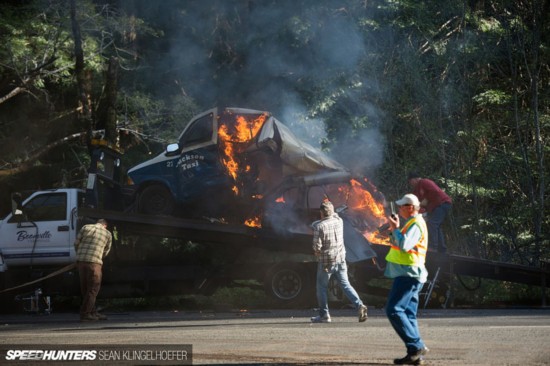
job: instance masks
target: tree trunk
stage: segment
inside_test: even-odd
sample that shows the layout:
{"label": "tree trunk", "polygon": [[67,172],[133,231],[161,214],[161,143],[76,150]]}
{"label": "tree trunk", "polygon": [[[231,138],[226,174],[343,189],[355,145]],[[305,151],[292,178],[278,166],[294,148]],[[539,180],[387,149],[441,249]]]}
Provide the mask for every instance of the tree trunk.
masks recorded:
{"label": "tree trunk", "polygon": [[542,144],[541,127],[539,116],[539,95],[538,91],[539,83],[539,71],[542,66],[540,62],[541,37],[543,16],[543,6],[539,0],[532,3],[533,8],[532,13],[533,32],[532,33],[532,47],[533,53],[532,57],[531,78],[531,97],[532,99],[531,106],[533,113],[533,123],[535,139],[535,155],[537,159],[537,164],[539,180],[538,185],[538,196],[535,192],[533,199],[535,246],[534,261],[539,264],[542,246],[542,226],[544,215],[545,180],[544,155]]}
{"label": "tree trunk", "polygon": [[91,132],[93,127],[91,113],[91,105],[89,97],[90,94],[86,87],[86,82],[84,60],[84,55],[82,47],[82,41],[80,27],[76,17],[76,0],[71,0],[70,5],[71,22],[74,41],[75,63],[75,74],[77,83],[78,97],[79,102],[82,108],[82,113],[77,117],[80,123],[88,133],[87,136],[87,142],[89,142],[91,138]]}
{"label": "tree trunk", "polygon": [[116,147],[118,134],[117,131],[117,118],[116,109],[117,89],[118,59],[115,57],[110,57],[106,80],[106,104],[105,137],[108,143],[109,143]]}

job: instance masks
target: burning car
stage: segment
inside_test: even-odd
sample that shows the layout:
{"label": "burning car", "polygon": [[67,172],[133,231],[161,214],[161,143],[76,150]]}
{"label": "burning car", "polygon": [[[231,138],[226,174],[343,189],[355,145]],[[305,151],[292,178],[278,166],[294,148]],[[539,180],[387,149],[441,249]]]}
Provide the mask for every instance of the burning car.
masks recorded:
{"label": "burning car", "polygon": [[241,108],[214,108],[195,117],[189,122],[175,143],[168,145],[163,153],[128,170],[129,184],[125,190],[139,213],[214,218],[223,222],[239,223],[259,227],[305,232],[310,231],[309,224],[318,218],[318,207],[324,198],[329,198],[361,233],[372,242],[379,226],[385,223],[384,197],[364,178],[354,178],[346,168],[317,149],[297,138],[287,127],[268,112]]}

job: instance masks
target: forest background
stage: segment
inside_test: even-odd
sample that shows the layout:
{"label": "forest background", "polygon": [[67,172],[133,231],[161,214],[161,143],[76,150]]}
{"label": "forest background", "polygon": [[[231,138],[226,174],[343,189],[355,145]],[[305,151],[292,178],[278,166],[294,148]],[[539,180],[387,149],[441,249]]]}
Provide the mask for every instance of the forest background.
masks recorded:
{"label": "forest background", "polygon": [[123,163],[128,167],[161,151],[166,143],[173,142],[193,115],[216,106],[235,106],[270,111],[304,140],[323,150],[349,168],[370,178],[387,199],[396,199],[408,191],[407,174],[411,169],[437,182],[454,199],[454,209],[445,227],[450,249],[455,253],[534,266],[550,258],[547,145],[550,128],[550,2],[542,0],[302,0],[298,1],[272,0],[145,1],[141,0],[16,0],[0,2],[0,214],[10,211],[9,194],[14,191],[63,187],[84,187],[89,158],[86,140],[92,130],[105,129],[109,140],[116,141],[125,152]]}

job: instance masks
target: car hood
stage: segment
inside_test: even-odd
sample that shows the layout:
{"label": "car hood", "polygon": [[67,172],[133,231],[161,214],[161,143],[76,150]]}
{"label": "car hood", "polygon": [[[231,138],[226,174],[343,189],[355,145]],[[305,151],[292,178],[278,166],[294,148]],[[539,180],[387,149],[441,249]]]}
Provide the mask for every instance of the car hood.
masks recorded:
{"label": "car hood", "polygon": [[258,150],[267,149],[278,154],[283,164],[283,175],[292,175],[297,174],[306,175],[323,171],[348,171],[345,167],[319,150],[299,139],[291,132],[289,128],[272,116],[270,116],[265,122],[256,138],[256,143],[250,146],[246,151],[250,153]]}

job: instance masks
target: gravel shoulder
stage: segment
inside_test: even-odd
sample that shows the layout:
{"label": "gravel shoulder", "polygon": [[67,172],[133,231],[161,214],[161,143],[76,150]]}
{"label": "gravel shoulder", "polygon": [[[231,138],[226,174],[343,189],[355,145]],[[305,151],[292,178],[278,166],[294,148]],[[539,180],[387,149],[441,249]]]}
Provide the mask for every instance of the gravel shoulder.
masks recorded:
{"label": "gravel shoulder", "polygon": [[[209,311],[106,312],[110,320],[100,322],[80,323],[77,314],[68,313],[44,315],[16,315],[0,316],[0,345],[113,345],[120,344],[143,345],[153,344],[166,345],[191,344],[193,348],[193,364],[255,364],[278,365],[286,364],[305,365],[387,365],[393,363],[393,359],[405,355],[404,346],[394,332],[381,309],[370,309],[368,322],[358,323],[354,309],[331,310],[333,322],[329,324],[311,324],[308,318],[316,314],[311,310],[278,310],[213,312]],[[418,316],[422,336],[432,352],[425,358],[430,365],[546,365],[550,363],[550,309],[509,309],[505,310],[422,310]]]}

